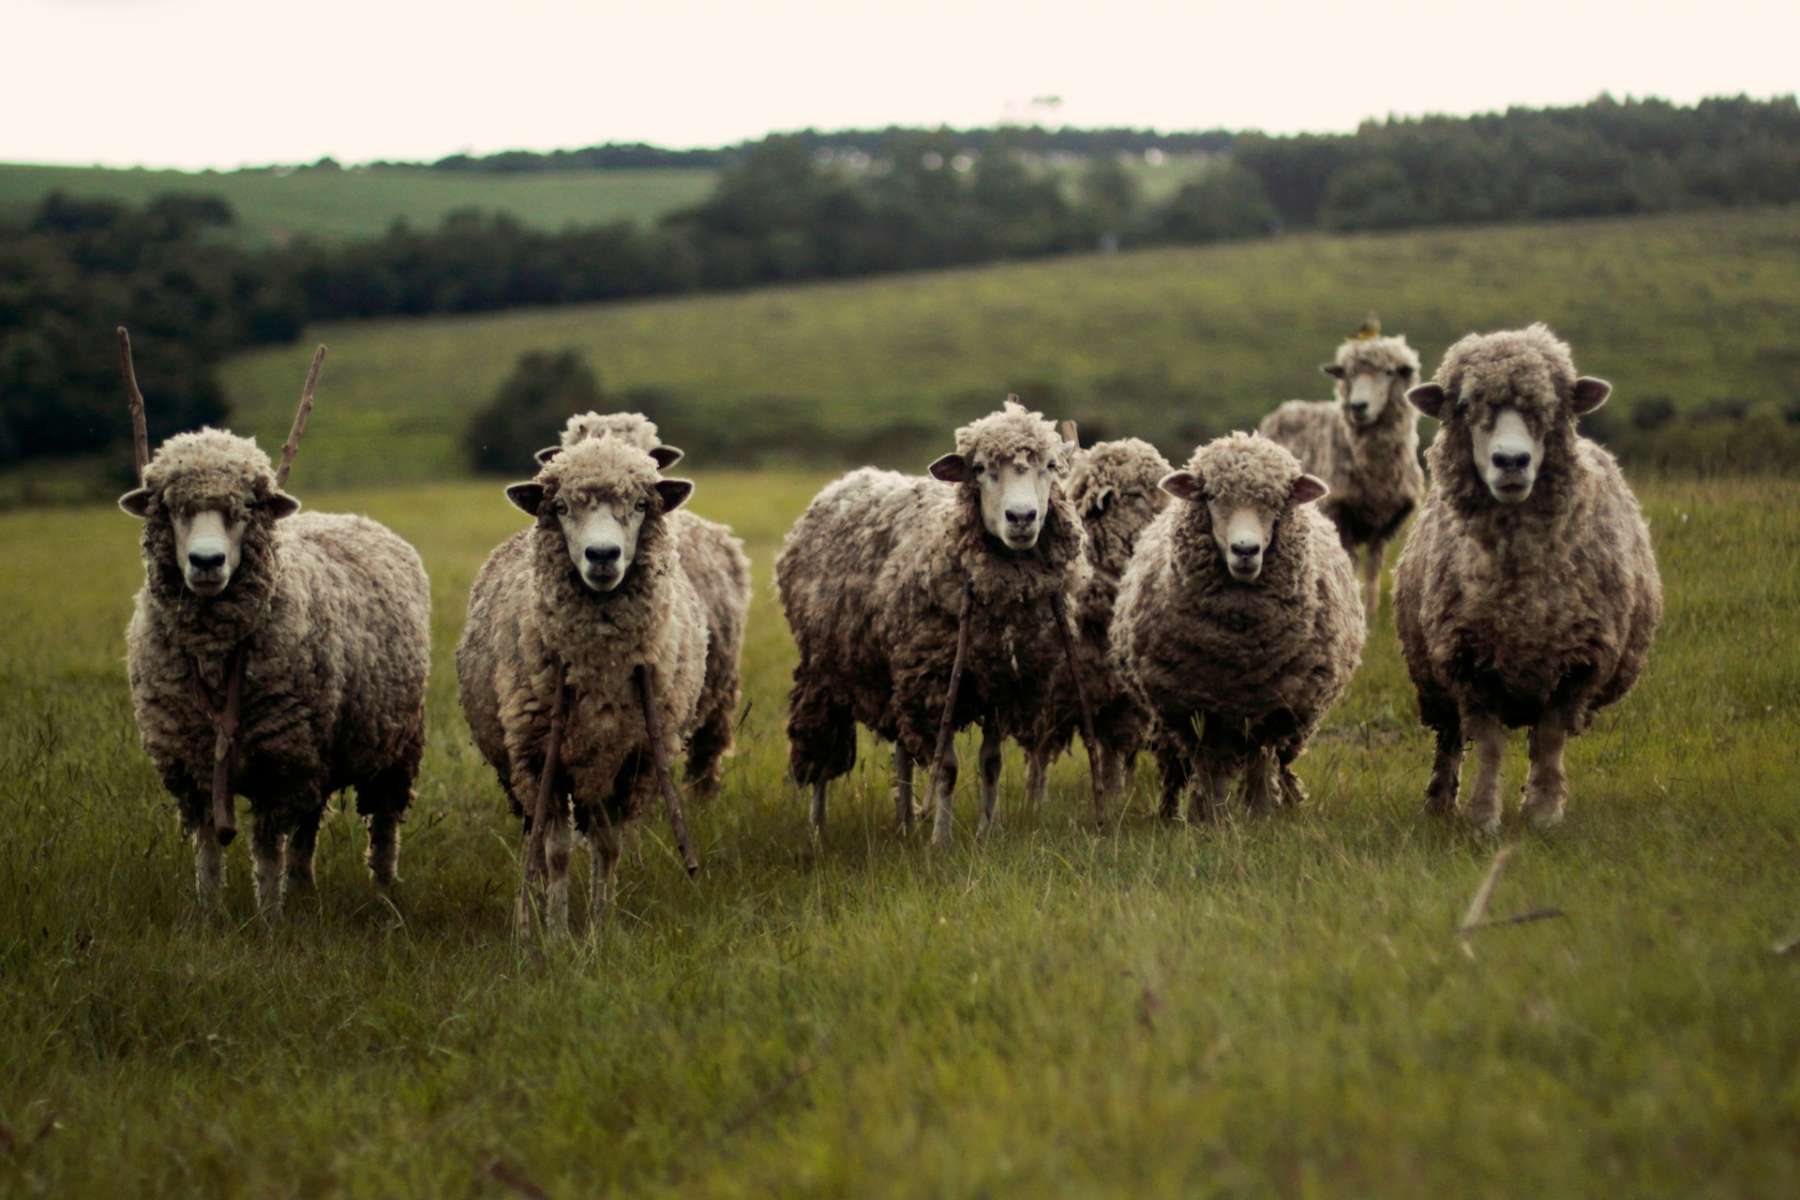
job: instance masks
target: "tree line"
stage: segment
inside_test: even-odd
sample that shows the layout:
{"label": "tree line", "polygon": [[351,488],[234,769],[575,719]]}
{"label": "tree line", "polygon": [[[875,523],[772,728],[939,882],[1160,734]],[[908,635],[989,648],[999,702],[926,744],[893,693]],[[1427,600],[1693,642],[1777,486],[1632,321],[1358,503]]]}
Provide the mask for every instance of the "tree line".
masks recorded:
{"label": "tree line", "polygon": [[[212,367],[235,349],[294,338],[307,321],[493,311],[927,269],[1121,246],[1200,243],[1312,228],[1352,231],[1800,201],[1800,108],[1789,98],[1708,100],[1690,107],[1606,98],[1568,108],[1370,123],[1347,135],[1192,134],[1217,151],[1172,195],[1147,197],[1134,131],[955,130],[773,135],[736,153],[706,200],[647,227],[622,222],[554,232],[533,229],[507,214],[454,213],[432,230],[397,223],[379,238],[342,245],[301,239],[285,247],[252,252],[233,245],[230,207],[210,196],[163,196],[141,209],[51,195],[22,220],[0,227],[0,462],[117,447],[124,433],[110,351],[111,326],[123,322],[144,333],[142,371],[160,433],[225,415]],[[1073,167],[1047,160],[1050,150],[1086,147]]]}

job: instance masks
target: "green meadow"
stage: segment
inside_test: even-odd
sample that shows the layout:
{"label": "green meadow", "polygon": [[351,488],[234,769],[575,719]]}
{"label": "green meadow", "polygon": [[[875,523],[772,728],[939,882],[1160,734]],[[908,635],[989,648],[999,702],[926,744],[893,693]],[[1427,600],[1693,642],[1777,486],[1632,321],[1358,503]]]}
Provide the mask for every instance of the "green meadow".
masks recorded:
{"label": "green meadow", "polygon": [[1428,373],[1449,344],[1466,332],[1547,321],[1574,345],[1580,369],[1613,381],[1618,420],[1650,397],[1690,410],[1721,403],[1790,411],[1800,387],[1793,315],[1800,311],[1800,207],[1361,236],[1296,235],[1233,245],[1140,251],[740,293],[466,317],[327,325],[308,330],[305,343],[235,358],[222,373],[237,430],[280,444],[315,341],[330,344],[316,427],[308,436],[308,473],[323,486],[440,481],[466,473],[461,431],[527,350],[578,349],[613,396],[650,390],[668,436],[704,460],[811,468],[869,461],[920,468],[943,450],[954,424],[991,410],[1009,390],[1058,417],[1076,417],[1090,436],[1144,435],[1175,457],[1209,435],[1249,426],[1281,399],[1329,395],[1317,368],[1371,308],[1420,350]]}
{"label": "green meadow", "polygon": [[705,169],[674,168],[508,173],[437,171],[412,168],[380,168],[186,172],[166,170],[0,164],[0,214],[28,210],[51,191],[140,205],[161,194],[176,192],[217,195],[232,205],[241,237],[254,245],[280,242],[301,234],[337,241],[380,236],[396,219],[429,229],[454,210],[470,208],[509,213],[528,226],[550,230],[627,220],[648,224],[669,211],[699,202],[710,192],[716,173]]}
{"label": "green meadow", "polygon": [[[1724,249],[1700,222],[1662,227],[1694,259],[1736,263],[1711,283],[1720,321],[1694,325],[1700,302],[1630,261],[1597,278],[1610,226],[1575,229],[1535,268],[1546,292],[1460,290],[1509,261],[1509,235],[1350,240],[1121,258],[678,304],[325,332],[335,355],[291,488],[315,508],[368,511],[417,544],[433,577],[435,633],[428,750],[391,898],[366,881],[360,824],[340,811],[321,831],[319,889],[269,927],[254,915],[244,849],[232,847],[223,917],[195,910],[190,851],[134,733],[122,663],[122,631],[141,572],[133,520],[102,506],[0,515],[0,1018],[0,1193],[11,1195],[809,1195],[1776,1196],[1800,1194],[1800,820],[1794,747],[1800,738],[1800,484],[1639,480],[1668,589],[1667,615],[1647,678],[1570,750],[1570,817],[1549,836],[1509,823],[1490,918],[1556,909],[1547,920],[1455,932],[1499,845],[1420,814],[1429,756],[1385,610],[1351,690],[1298,767],[1313,797],[1302,810],[1200,830],[1156,822],[1149,764],[1104,829],[1090,825],[1081,752],[1060,762],[1042,812],[1024,811],[1018,752],[1009,749],[998,830],[974,841],[974,771],[964,771],[956,843],[938,854],[891,829],[884,755],[871,746],[834,794],[825,844],[809,848],[801,799],[784,780],[783,704],[793,653],[767,578],[779,538],[824,474],[700,472],[695,505],[747,537],[758,572],[746,657],[746,714],[720,796],[688,814],[705,867],[688,880],[659,821],[647,820],[612,925],[539,950],[513,940],[517,832],[457,713],[451,654],[470,582],[489,548],[522,522],[490,481],[332,491],[326,481],[443,474],[451,462],[438,434],[534,336],[584,339],[616,382],[721,378],[763,344],[761,377],[848,411],[915,389],[1017,386],[1027,365],[1078,380],[1167,353],[1172,377],[1221,400],[1319,390],[1308,368],[1372,300],[1435,353],[1462,325],[1559,318],[1591,370],[1648,387],[1733,374],[1754,345],[1743,289],[1796,287],[1773,250],[1797,225],[1779,213],[1744,223]],[[259,432],[283,425],[305,358],[297,351],[240,364]],[[1299,307],[1300,284],[1276,272],[1232,302],[1253,261],[1341,286],[1342,302]],[[1252,372],[1233,332],[1285,350]],[[684,360],[671,348],[707,329],[720,344]],[[1441,291],[1414,273],[1437,246]],[[1617,308],[1681,319],[1607,319],[1607,288]]]}

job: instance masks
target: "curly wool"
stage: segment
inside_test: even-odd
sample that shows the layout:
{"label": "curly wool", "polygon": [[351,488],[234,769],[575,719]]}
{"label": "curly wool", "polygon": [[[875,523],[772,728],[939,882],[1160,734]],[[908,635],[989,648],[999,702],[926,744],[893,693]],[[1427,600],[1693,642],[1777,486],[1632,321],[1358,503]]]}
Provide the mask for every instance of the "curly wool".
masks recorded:
{"label": "curly wool", "polygon": [[[1337,350],[1333,360],[1345,373],[1335,384],[1336,398],[1331,401],[1289,400],[1265,417],[1257,431],[1287,447],[1308,471],[1326,482],[1330,490],[1318,507],[1336,525],[1346,549],[1367,545],[1380,547],[1393,537],[1422,500],[1426,482],[1419,462],[1418,412],[1403,397],[1411,381],[1416,380],[1421,360],[1402,336],[1347,340]],[[1383,372],[1405,368],[1409,374],[1392,376],[1387,401],[1375,421],[1366,428],[1354,426],[1344,413],[1350,378],[1360,372]]]}
{"label": "curly wool", "polygon": [[[1096,735],[1109,752],[1127,760],[1145,745],[1150,719],[1113,665],[1109,651],[1110,630],[1119,585],[1141,533],[1170,500],[1158,484],[1174,469],[1152,445],[1137,438],[1098,443],[1075,454],[1066,489],[1071,505],[1083,523],[1089,576],[1072,605],[1078,634],[1076,657],[1084,691],[1095,721]],[[1053,706],[1035,743],[1040,753],[1057,754],[1068,748],[1079,725],[1079,707],[1067,668],[1060,663],[1052,690]]]}
{"label": "curly wool", "polygon": [[1213,441],[1196,451],[1187,468],[1201,478],[1207,495],[1226,506],[1255,505],[1278,513],[1259,578],[1249,586],[1233,580],[1214,540],[1208,504],[1174,501],[1143,531],[1119,589],[1110,638],[1115,665],[1157,719],[1159,740],[1186,743],[1199,717],[1245,729],[1243,753],[1264,745],[1277,747],[1285,764],[1298,756],[1322,717],[1339,698],[1359,664],[1364,640],[1364,617],[1350,562],[1328,520],[1311,505],[1294,505],[1289,497],[1303,470],[1292,454],[1267,438],[1239,433]]}
{"label": "curly wool", "polygon": [[[1626,695],[1644,669],[1662,609],[1662,591],[1649,534],[1635,498],[1611,454],[1578,434],[1570,402],[1577,377],[1569,348],[1540,323],[1523,330],[1465,337],[1448,351],[1435,379],[1446,391],[1443,422],[1429,451],[1433,485],[1396,571],[1396,623],[1425,724],[1460,743],[1462,718],[1475,713],[1492,714],[1511,726],[1534,724],[1553,709],[1567,714],[1571,733],[1586,729],[1595,710]],[[1531,494],[1525,502],[1507,506],[1493,499],[1473,459],[1471,430],[1492,421],[1497,405],[1515,406],[1544,440],[1544,453]]]}
{"label": "curly wool", "polygon": [[[400,815],[408,806],[424,743],[424,692],[429,663],[429,582],[416,550],[386,528],[361,516],[304,513],[276,522],[262,505],[276,489],[269,460],[252,440],[207,428],[166,441],[144,473],[151,496],[141,540],[146,579],[127,631],[127,660],[133,707],[142,742],[179,807],[183,826],[190,832],[204,823],[210,799],[215,731],[195,678],[216,696],[224,695],[229,657],[241,642],[247,654],[232,791],[247,797],[257,818],[285,828],[317,817],[330,793],[354,785],[359,812]],[[246,521],[240,562],[223,594],[204,600],[186,589],[175,556],[174,515],[209,508]]]}
{"label": "curly wool", "polygon": [[[1067,499],[1053,486],[1038,542],[1030,552],[1008,552],[989,537],[981,520],[979,484],[973,479],[957,484],[863,468],[824,488],[790,531],[776,564],[776,579],[786,617],[799,646],[788,724],[792,772],[800,783],[821,782],[847,772],[854,763],[856,722],[901,745],[915,761],[931,761],[955,653],[965,580],[974,587],[968,657],[953,719],[958,729],[975,722],[1022,741],[1041,719],[1043,703],[1063,648],[1051,616],[1053,595],[1068,605],[1086,583],[1081,527]],[[971,462],[992,462],[1026,456],[1059,461],[1065,446],[1049,422],[1011,402],[1006,409],[957,430],[956,447]]]}
{"label": "curly wool", "polygon": [[[686,777],[706,792],[716,787],[722,760],[731,750],[741,691],[740,660],[751,595],[750,563],[742,541],[734,536],[730,527],[680,510],[669,515],[687,574],[707,613],[708,643],[705,678],[694,735],[690,742]],[[615,437],[648,452],[662,445],[657,425],[642,414],[627,412],[604,414],[590,412],[571,416],[560,437],[565,448],[586,440]]]}
{"label": "curly wool", "polygon": [[590,411],[570,416],[560,434],[561,445],[566,449],[585,440],[613,436],[647,452],[655,449],[662,444],[656,424],[643,414],[631,412],[601,413]]}
{"label": "curly wool", "polygon": [[[527,814],[543,766],[558,667],[566,667],[571,694],[561,755],[563,774],[578,828],[589,829],[597,817],[616,825],[639,814],[655,794],[652,753],[634,673],[641,664],[653,667],[664,754],[673,762],[695,725],[707,652],[706,614],[681,562],[678,541],[655,486],[661,475],[646,453],[617,439],[584,440],[555,458],[534,477],[546,489],[536,522],[500,544],[484,565],[471,591],[468,619],[456,653],[461,705],[477,746],[495,770],[516,814]],[[587,490],[649,501],[634,561],[621,583],[608,594],[586,589],[573,568],[552,502],[562,490]]]}

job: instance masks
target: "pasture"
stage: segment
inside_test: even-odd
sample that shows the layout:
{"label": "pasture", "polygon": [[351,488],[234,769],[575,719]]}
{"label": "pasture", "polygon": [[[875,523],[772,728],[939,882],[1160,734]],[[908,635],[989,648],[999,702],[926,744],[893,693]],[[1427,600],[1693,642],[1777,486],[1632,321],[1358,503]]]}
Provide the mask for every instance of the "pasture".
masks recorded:
{"label": "pasture", "polygon": [[[1280,273],[1233,305],[1230,281],[1253,255],[1332,283],[1345,307],[1279,331],[1304,357],[1232,397],[1321,392],[1310,368],[1373,295],[1435,354],[1463,324],[1508,321],[1527,292],[1449,313],[1410,269],[1449,240],[1311,240],[629,308],[325,332],[336,353],[292,488],[313,508],[368,511],[419,546],[434,581],[429,749],[391,903],[366,882],[358,822],[335,813],[320,834],[320,890],[269,929],[254,917],[242,842],[231,849],[225,920],[196,913],[189,851],[131,726],[121,631],[141,575],[133,520],[102,507],[0,514],[0,1028],[0,1192],[11,1194],[845,1195],[1791,1195],[1800,1190],[1800,808],[1794,747],[1800,739],[1800,485],[1785,481],[1640,482],[1668,590],[1668,612],[1646,681],[1570,750],[1570,818],[1550,836],[1506,826],[1515,847],[1488,911],[1497,918],[1552,906],[1560,917],[1454,936],[1496,846],[1419,814],[1429,755],[1385,608],[1358,679],[1299,768],[1313,798],[1301,811],[1198,831],[1154,821],[1150,765],[1141,763],[1130,808],[1090,828],[1081,753],[1060,762],[1043,812],[1021,812],[1022,764],[1010,748],[996,834],[973,841],[974,770],[963,771],[957,845],[937,855],[891,831],[885,754],[869,751],[836,790],[823,852],[808,851],[801,799],[784,780],[783,702],[793,652],[767,578],[780,535],[823,479],[819,474],[700,474],[695,510],[732,522],[749,541],[758,579],[746,652],[746,719],[719,798],[688,813],[705,868],[687,880],[660,821],[648,822],[611,928],[539,954],[511,938],[517,832],[457,713],[452,655],[470,581],[490,546],[523,521],[490,482],[331,492],[312,483],[444,466],[438,431],[525,345],[584,338],[611,381],[650,382],[734,315],[756,319],[690,371],[723,373],[754,348],[793,387],[897,406],[908,389],[1014,386],[1008,362],[1071,373],[1193,344],[1180,377],[1200,385],[1253,352],[1231,340],[1291,309]],[[1704,340],[1604,315],[1621,290],[1647,298],[1631,261],[1612,261],[1612,295],[1539,295],[1596,374],[1698,368]],[[264,433],[298,387],[297,350],[240,365],[248,426]],[[1794,214],[1740,221],[1739,269],[1779,286],[1747,245],[1795,237]],[[1461,280],[1507,259],[1510,233],[1494,231],[1445,264]],[[1625,234],[1589,225],[1561,242],[1562,278],[1593,280],[1584,245]],[[1158,320],[1121,300],[1154,278],[1189,298]],[[1076,291],[1045,286],[1080,277],[1114,316],[1079,339]],[[886,391],[863,393],[829,348],[843,347]],[[1698,221],[1681,235],[1699,259],[1722,253]],[[1694,313],[1673,289],[1647,293],[1662,311]]]}
{"label": "pasture", "polygon": [[276,243],[301,234],[336,242],[380,236],[397,219],[419,228],[434,228],[447,213],[468,208],[509,213],[527,226],[549,230],[627,220],[649,224],[667,212],[699,202],[710,192],[716,173],[703,169],[673,168],[512,173],[484,173],[395,168],[329,170],[205,172],[0,164],[0,212],[27,210],[52,191],[61,190],[77,197],[111,199],[137,206],[170,191],[215,195],[229,202],[237,216],[237,234],[252,246]]}
{"label": "pasture", "polygon": [[222,374],[236,430],[279,445],[314,341],[332,346],[320,397],[333,411],[308,437],[308,476],[324,487],[435,481],[465,473],[461,432],[526,350],[578,349],[611,395],[654,388],[661,422],[701,462],[735,461],[808,467],[870,461],[917,469],[944,450],[945,431],[992,408],[1008,390],[1099,438],[1134,433],[1182,456],[1201,437],[1249,426],[1281,399],[1329,395],[1317,368],[1371,307],[1419,349],[1429,374],[1450,342],[1468,332],[1546,321],[1574,345],[1580,369],[1613,381],[1615,418],[1652,396],[1686,410],[1729,398],[1780,410],[1800,394],[1800,356],[1791,337],[1792,314],[1800,309],[1800,207],[1360,236],[1298,235],[1232,245],[1139,251],[718,295],[453,318],[366,322],[310,328],[303,344],[253,353],[228,362]]}

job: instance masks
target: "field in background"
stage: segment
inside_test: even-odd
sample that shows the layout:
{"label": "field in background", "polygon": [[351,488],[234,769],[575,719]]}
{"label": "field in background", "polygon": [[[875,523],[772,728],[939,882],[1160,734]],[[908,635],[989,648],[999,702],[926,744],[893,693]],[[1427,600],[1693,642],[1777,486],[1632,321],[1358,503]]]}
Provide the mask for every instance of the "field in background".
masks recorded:
{"label": "field in background", "polygon": [[483,173],[394,168],[233,172],[203,172],[0,164],[0,215],[27,210],[54,189],[82,197],[115,199],[137,206],[164,192],[216,194],[232,205],[244,240],[259,246],[304,233],[335,241],[377,237],[399,218],[419,228],[435,227],[446,213],[465,208],[508,212],[528,226],[550,230],[628,220],[649,224],[666,212],[699,202],[710,192],[716,173],[703,169],[672,168],[518,173]]}
{"label": "field in background", "polygon": [[1685,409],[1727,399],[1785,407],[1800,393],[1800,359],[1791,324],[1800,306],[1800,208],[1361,236],[1308,235],[1188,250],[1166,249],[684,299],[455,318],[323,326],[309,331],[306,344],[251,354],[226,365],[235,429],[280,443],[315,339],[333,347],[307,449],[309,475],[329,486],[440,479],[464,474],[460,432],[525,350],[577,347],[611,390],[659,389],[665,433],[707,461],[923,464],[943,450],[952,425],[992,408],[1009,389],[1054,415],[1078,417],[1091,436],[1145,435],[1176,456],[1209,434],[1249,425],[1281,399],[1328,394],[1317,367],[1371,307],[1422,351],[1428,373],[1449,342],[1467,332],[1546,320],[1573,343],[1580,368],[1615,382],[1614,414],[1655,395]]}
{"label": "field in background", "polygon": [[[1043,813],[1021,812],[1022,765],[1009,749],[998,835],[972,843],[974,771],[964,771],[957,847],[936,856],[890,832],[883,755],[869,752],[835,793],[824,854],[807,853],[801,803],[783,779],[785,689],[793,652],[767,583],[773,549],[820,476],[701,474],[696,509],[732,521],[750,541],[758,579],[746,658],[747,719],[720,798],[689,814],[706,867],[690,884],[656,820],[645,825],[642,863],[626,865],[615,927],[541,958],[509,937],[517,833],[456,712],[451,654],[472,576],[491,545],[523,520],[487,482],[326,494],[317,477],[355,461],[325,435],[385,394],[355,337],[333,335],[339,359],[292,483],[309,506],[366,510],[418,544],[433,578],[435,641],[428,753],[392,906],[373,895],[360,864],[362,829],[340,813],[321,831],[319,895],[268,931],[253,920],[244,850],[230,851],[229,921],[209,925],[193,911],[190,856],[131,726],[120,637],[139,578],[135,522],[111,509],[0,514],[0,807],[0,1193],[269,1194],[771,1194],[1790,1195],[1800,1191],[1800,1028],[1794,1021],[1800,954],[1770,951],[1799,933],[1794,753],[1800,734],[1800,485],[1728,482],[1642,486],[1668,589],[1668,616],[1646,681],[1571,749],[1571,815],[1552,837],[1524,833],[1492,899],[1496,917],[1554,905],[1563,918],[1476,933],[1466,955],[1451,933],[1494,848],[1418,813],[1429,756],[1385,611],[1360,676],[1299,768],[1313,799],[1301,812],[1195,832],[1151,820],[1148,767],[1115,829],[1087,829],[1081,755],[1060,763]],[[1665,372],[1710,343],[1683,330],[1598,325],[1599,304],[1577,306],[1594,341],[1624,349],[1583,356],[1601,373],[1655,347]],[[443,330],[392,366],[424,395],[454,382],[468,341]],[[1194,306],[1144,336],[1201,335],[1229,310],[1196,271]],[[1290,266],[1330,272],[1381,259],[1368,245],[1294,247]],[[1070,326],[1040,327],[1053,299],[1022,288],[1017,337],[1049,350]],[[829,316],[834,290],[738,302]],[[1083,264],[1117,298],[1147,260]],[[1344,321],[1333,314],[1292,336],[1307,364]],[[829,328],[891,347],[873,313]],[[1384,285],[1414,298],[1405,329],[1432,311],[1403,273]],[[1208,339],[1194,364],[1246,361]],[[1714,345],[1755,344],[1721,315]],[[1240,332],[1274,310],[1268,299],[1241,308]],[[286,405],[304,356],[275,373]],[[1599,269],[1569,237],[1578,280]],[[1631,299],[1668,309],[1680,299],[1649,289]],[[1727,274],[1711,286],[1725,302],[1746,282]],[[1118,357],[1138,329],[1109,329]]]}

